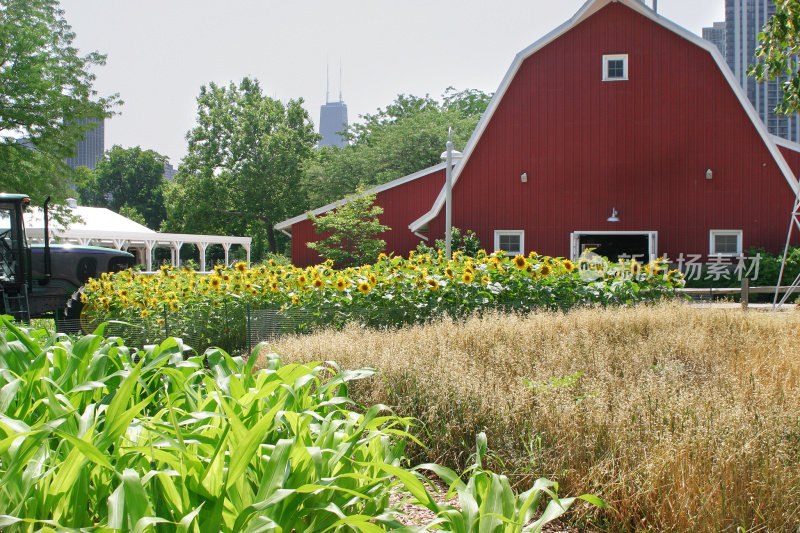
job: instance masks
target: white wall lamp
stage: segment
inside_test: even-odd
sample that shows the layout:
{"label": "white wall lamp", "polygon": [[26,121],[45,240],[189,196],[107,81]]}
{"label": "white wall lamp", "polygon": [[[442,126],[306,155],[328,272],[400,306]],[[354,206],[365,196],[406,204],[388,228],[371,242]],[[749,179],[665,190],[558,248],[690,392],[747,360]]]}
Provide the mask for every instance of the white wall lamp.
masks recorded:
{"label": "white wall lamp", "polygon": [[618,215],[618,211],[614,208],[612,208],[612,212],[610,217],[607,218],[607,222],[619,222],[620,220],[617,215]]}
{"label": "white wall lamp", "polygon": [[705,174],[706,181],[707,180],[712,180],[713,178],[713,173],[711,169],[708,169]]}
{"label": "white wall lamp", "polygon": [[522,173],[521,176],[521,182],[523,183],[527,183],[528,179],[528,177],[527,173]]}

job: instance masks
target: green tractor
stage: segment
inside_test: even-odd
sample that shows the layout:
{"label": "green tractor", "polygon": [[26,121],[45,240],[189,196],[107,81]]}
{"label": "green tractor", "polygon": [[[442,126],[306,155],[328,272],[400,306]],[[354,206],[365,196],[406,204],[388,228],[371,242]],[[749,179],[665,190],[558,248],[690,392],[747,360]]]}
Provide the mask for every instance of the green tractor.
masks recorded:
{"label": "green tractor", "polygon": [[61,331],[78,331],[80,318],[83,305],[80,298],[81,287],[91,278],[99,277],[102,273],[119,271],[132,267],[135,261],[133,255],[127,252],[99,247],[49,244],[48,215],[49,197],[44,205],[44,245],[29,245],[25,233],[23,214],[30,204],[28,195],[0,193],[0,314],[12,315],[19,322],[28,322],[31,318],[52,317]]}

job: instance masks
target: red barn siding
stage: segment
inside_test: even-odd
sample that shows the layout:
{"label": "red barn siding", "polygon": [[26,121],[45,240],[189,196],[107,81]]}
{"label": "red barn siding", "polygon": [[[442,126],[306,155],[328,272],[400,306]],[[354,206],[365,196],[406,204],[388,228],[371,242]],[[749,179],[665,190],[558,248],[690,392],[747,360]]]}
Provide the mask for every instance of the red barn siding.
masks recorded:
{"label": "red barn siding", "polygon": [[[525,250],[569,257],[571,231],[658,231],[658,253],[675,259],[680,253],[708,255],[710,229],[743,229],[744,249],[756,245],[775,251],[782,249],[794,195],[778,165],[709,52],[621,4],[611,3],[525,60],[507,90],[466,164],[454,189],[453,225],[476,231],[486,249],[492,249],[495,229],[525,229]],[[629,81],[602,82],[602,55],[629,54]],[[444,208],[429,225],[431,239],[444,235]],[[620,223],[606,222],[614,206],[619,211]],[[705,180],[706,169],[713,169],[713,180]],[[529,176],[526,184],[519,179],[524,171]],[[404,194],[404,201],[413,201],[416,196]]]}
{"label": "red barn siding", "polygon": [[[443,168],[389,189],[379,192],[376,196],[375,204],[383,207],[384,213],[379,217],[382,224],[392,229],[379,236],[387,242],[384,252],[405,255],[417,246],[421,239],[408,230],[408,225],[428,211],[445,183],[445,172]],[[321,262],[319,255],[307,247],[306,243],[322,240],[326,236],[315,233],[312,222],[305,220],[292,225],[292,263],[297,266],[308,266]]]}

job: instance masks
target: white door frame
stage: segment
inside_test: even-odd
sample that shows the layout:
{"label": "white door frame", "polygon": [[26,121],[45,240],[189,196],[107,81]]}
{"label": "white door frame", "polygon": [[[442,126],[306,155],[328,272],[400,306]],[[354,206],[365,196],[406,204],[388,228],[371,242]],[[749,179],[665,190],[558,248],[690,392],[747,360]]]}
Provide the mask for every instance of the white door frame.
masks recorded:
{"label": "white door frame", "polygon": [[570,248],[573,261],[577,261],[580,256],[580,237],[586,235],[644,235],[648,237],[649,261],[653,261],[657,258],[658,246],[658,231],[573,231],[570,235],[571,244]]}

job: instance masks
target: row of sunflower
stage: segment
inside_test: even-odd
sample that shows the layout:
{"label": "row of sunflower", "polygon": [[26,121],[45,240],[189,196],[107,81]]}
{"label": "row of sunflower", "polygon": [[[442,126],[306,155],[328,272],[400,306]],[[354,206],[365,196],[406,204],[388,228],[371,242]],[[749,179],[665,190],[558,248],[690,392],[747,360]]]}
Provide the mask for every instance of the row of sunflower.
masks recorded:
{"label": "row of sunflower", "polygon": [[380,255],[375,264],[338,270],[328,263],[306,268],[277,265],[271,262],[251,267],[242,261],[231,268],[217,266],[210,275],[163,266],[157,275],[140,274],[131,270],[103,276],[88,283],[82,295],[86,317],[94,323],[111,319],[134,323],[148,331],[180,335],[195,339],[197,349],[213,344],[233,349],[243,341],[248,309],[275,309],[287,315],[303,310],[312,310],[312,318],[304,322],[306,328],[319,324],[337,326],[351,320],[359,320],[373,327],[422,322],[441,315],[460,317],[481,309],[523,310],[536,308],[567,309],[582,305],[617,305],[659,299],[683,284],[683,276],[657,261],[644,265],[634,262],[616,264],[594,261],[585,264],[532,253],[527,256],[508,257],[504,252],[480,253],[474,258],[456,252],[450,262],[440,252],[438,256],[412,254],[408,257]]}

